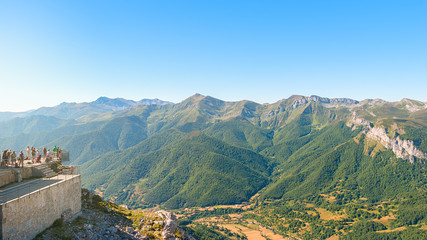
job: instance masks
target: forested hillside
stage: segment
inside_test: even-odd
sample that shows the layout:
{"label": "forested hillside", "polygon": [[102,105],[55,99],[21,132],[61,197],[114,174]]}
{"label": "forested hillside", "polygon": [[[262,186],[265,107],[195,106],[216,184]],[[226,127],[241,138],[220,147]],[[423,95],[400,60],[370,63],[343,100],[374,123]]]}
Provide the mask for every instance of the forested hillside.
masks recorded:
{"label": "forested hillside", "polygon": [[[83,115],[75,119],[64,119],[41,116],[33,116],[0,122],[3,137],[2,142],[10,144],[9,148],[24,148],[28,145],[44,146],[57,145],[71,151],[71,164],[83,164],[83,185],[102,192],[106,197],[135,206],[162,204],[171,208],[187,206],[245,202],[261,188],[261,199],[303,198],[339,187],[355,190],[364,197],[375,200],[420,187],[423,172],[416,166],[425,160],[418,157],[415,165],[399,158],[380,141],[368,138],[366,133],[373,127],[382,128],[390,138],[409,140],[418,151],[426,152],[426,103],[405,99],[394,104],[380,100],[367,100],[360,102],[349,99],[332,99],[317,97],[292,96],[272,104],[260,104],[249,101],[227,102],[207,96],[197,94],[177,104],[165,104],[159,100],[158,104],[144,105],[130,100],[101,98],[83,107],[109,108],[110,112]],[[76,104],[62,104],[46,115],[52,115],[59,110],[67,112],[75,111]],[[198,188],[206,190],[212,189],[203,199],[197,192]],[[230,190],[229,195],[225,194],[224,185]],[[380,192],[371,190],[383,185]],[[396,175],[388,175],[397,171]]]}
{"label": "forested hillside", "polygon": [[[83,186],[102,194],[104,198],[136,208],[159,207],[174,209],[249,202],[271,207],[270,203],[286,203],[290,201],[308,202],[318,205],[325,196],[333,197],[335,206],[349,206],[362,200],[372,204],[415,196],[424,196],[426,190],[427,128],[427,103],[406,99],[393,103],[377,100],[365,100],[361,102],[349,99],[332,99],[317,97],[292,96],[272,104],[260,104],[250,101],[228,102],[197,94],[177,104],[139,104],[121,99],[116,100],[101,98],[90,106],[103,106],[101,111],[81,115],[74,119],[42,116],[12,119],[0,122],[2,148],[24,149],[28,145],[52,147],[56,145],[70,151],[71,159],[69,163],[82,165],[82,176]],[[64,106],[52,110],[68,111]],[[370,226],[378,232],[383,227]],[[73,103],[69,111],[77,109]]]}
{"label": "forested hillside", "polygon": [[[390,137],[399,137],[413,141],[413,147],[423,150],[424,146],[422,117],[415,117],[400,103],[376,102],[359,103],[347,99],[333,100],[311,97],[294,96],[271,105],[263,105],[247,101],[237,102],[226,102],[210,97],[195,95],[181,103],[148,110],[137,109],[138,117],[146,121],[146,139],[133,147],[101,155],[86,162],[83,166],[86,186],[101,192],[108,198],[137,207],[161,205],[171,208],[237,203],[247,201],[260,190],[260,199],[302,199],[332,192],[339,188],[371,201],[377,201],[422,188],[425,176],[422,158],[417,159],[415,165],[404,159],[399,159],[394,152],[373,139],[368,138],[366,133],[374,126],[383,127]],[[403,118],[370,118],[362,125],[359,119],[384,105],[385,117],[389,117],[391,110]],[[263,163],[263,167],[250,165],[243,159]]]}

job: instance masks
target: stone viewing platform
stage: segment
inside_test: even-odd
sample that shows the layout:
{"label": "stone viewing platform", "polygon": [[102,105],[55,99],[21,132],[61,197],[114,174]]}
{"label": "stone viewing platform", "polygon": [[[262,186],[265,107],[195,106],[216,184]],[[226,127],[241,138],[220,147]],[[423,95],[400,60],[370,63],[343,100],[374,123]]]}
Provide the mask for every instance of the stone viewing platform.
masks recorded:
{"label": "stone viewing platform", "polygon": [[[58,161],[53,161],[41,163],[31,163],[31,161],[26,161],[23,168],[7,167],[9,168],[0,168],[0,188],[7,185],[15,182],[19,182],[25,179],[34,178],[38,178],[42,177],[49,178],[65,172],[68,175],[73,172],[78,175],[80,174],[79,169],[80,171],[80,166],[67,166],[63,165]],[[57,173],[52,170],[56,168],[60,165],[62,169],[57,169],[58,173]]]}
{"label": "stone viewing platform", "polygon": [[80,214],[81,208],[81,187],[80,166],[63,166],[59,161],[51,161],[47,163],[25,163],[23,168],[12,168],[0,169],[0,240],[7,239],[33,239],[36,235],[52,225],[55,220],[60,219],[64,221],[72,219]]}

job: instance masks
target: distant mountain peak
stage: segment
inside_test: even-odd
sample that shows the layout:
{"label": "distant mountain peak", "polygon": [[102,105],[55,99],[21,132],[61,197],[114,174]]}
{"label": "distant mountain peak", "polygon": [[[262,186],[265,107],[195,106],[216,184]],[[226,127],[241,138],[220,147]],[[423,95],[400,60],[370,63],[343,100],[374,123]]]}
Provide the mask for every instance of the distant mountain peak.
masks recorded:
{"label": "distant mountain peak", "polygon": [[331,98],[323,97],[315,95],[308,96],[298,95],[293,95],[289,97],[290,98],[280,100],[279,102],[290,101],[290,100],[307,102],[311,102],[330,103],[334,103],[351,104],[355,104],[359,103],[359,101],[349,98]]}
{"label": "distant mountain peak", "polygon": [[166,101],[161,100],[157,98],[153,99],[143,99],[137,102],[138,105],[162,105],[173,104],[172,102]]}
{"label": "distant mountain peak", "polygon": [[407,110],[411,112],[415,112],[420,110],[427,109],[427,103],[426,103],[419,101],[406,98],[403,98],[399,103],[403,105]]}
{"label": "distant mountain peak", "polygon": [[355,104],[359,103],[359,101],[348,98],[330,98],[322,97],[314,95],[310,95],[312,96],[308,97],[310,101],[316,102],[327,103],[334,103],[351,104]]}
{"label": "distant mountain peak", "polygon": [[195,93],[195,94],[187,98],[187,99],[198,100],[205,98],[207,96],[197,93]]}
{"label": "distant mountain peak", "polygon": [[189,107],[187,106],[192,106],[197,107],[195,106],[201,107],[198,105],[209,106],[213,107],[216,106],[217,107],[225,103],[224,102],[224,101],[210,96],[206,96],[197,93],[186,99],[182,102],[183,105]]}
{"label": "distant mountain peak", "polygon": [[90,104],[97,105],[103,105],[111,107],[120,108],[128,108],[137,105],[135,101],[131,100],[127,100],[122,98],[116,98],[112,99],[107,97],[100,97],[95,101],[90,103]]}
{"label": "distant mountain peak", "polygon": [[352,105],[357,104],[360,102],[359,101],[348,98],[330,98],[322,97],[315,95],[307,96],[297,95],[293,95],[289,97],[290,98],[280,100],[276,104],[282,105],[285,109],[290,110],[298,108],[312,102],[317,103],[319,103],[331,105],[339,104]]}
{"label": "distant mountain peak", "polygon": [[123,98],[110,98],[102,96],[103,97],[100,97],[96,100],[91,103],[107,103],[113,101],[125,101],[136,102],[132,100],[127,100]]}
{"label": "distant mountain peak", "polygon": [[90,103],[90,104],[97,105],[103,105],[112,107],[125,108],[130,108],[139,105],[159,105],[172,104],[171,102],[163,101],[156,98],[157,99],[143,99],[137,102],[132,100],[128,100],[123,98],[117,98],[99,97],[98,99]]}
{"label": "distant mountain peak", "polygon": [[103,96],[100,97],[96,100],[93,102],[103,102],[108,100],[112,100],[110,98]]}

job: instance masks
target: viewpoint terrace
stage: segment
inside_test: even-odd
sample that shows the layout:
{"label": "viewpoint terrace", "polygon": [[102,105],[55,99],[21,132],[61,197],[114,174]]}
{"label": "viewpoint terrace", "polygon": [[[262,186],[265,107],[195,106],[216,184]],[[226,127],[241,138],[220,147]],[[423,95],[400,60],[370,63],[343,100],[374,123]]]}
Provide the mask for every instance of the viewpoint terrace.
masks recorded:
{"label": "viewpoint terrace", "polygon": [[79,166],[64,166],[55,158],[52,162],[36,163],[26,160],[23,168],[12,168],[0,169],[0,240],[7,239],[32,239],[38,234],[53,224],[55,220],[60,219],[64,221],[72,219],[80,214],[81,206],[81,180]]}

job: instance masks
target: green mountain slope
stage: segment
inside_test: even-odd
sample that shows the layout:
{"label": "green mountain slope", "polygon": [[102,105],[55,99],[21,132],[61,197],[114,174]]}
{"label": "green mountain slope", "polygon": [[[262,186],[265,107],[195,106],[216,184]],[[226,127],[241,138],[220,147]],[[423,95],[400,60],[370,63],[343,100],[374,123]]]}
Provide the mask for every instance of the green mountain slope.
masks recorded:
{"label": "green mountain slope", "polygon": [[98,157],[86,162],[82,165],[83,173],[92,187],[100,186],[109,181],[115,175],[111,172],[120,171],[115,169],[123,169],[131,160],[139,158],[143,155],[160,149],[174,143],[186,135],[176,129],[172,129],[167,131],[154,135],[144,140],[133,147],[123,150],[118,150],[103,154]]}
{"label": "green mountain slope", "polygon": [[108,122],[98,130],[70,137],[67,136],[47,144],[48,145],[52,145],[54,144],[70,151],[73,158],[72,164],[81,164],[102,154],[112,151],[128,148],[137,144],[147,137],[146,122],[140,118],[135,116],[131,116],[127,117],[116,118]]}
{"label": "green mountain slope", "polygon": [[213,137],[223,141],[229,144],[253,150],[259,152],[266,148],[271,147],[273,144],[272,140],[275,133],[272,130],[264,129],[258,126],[254,125],[244,118],[239,117],[214,124],[206,128],[203,132]]}
{"label": "green mountain slope", "polygon": [[[397,159],[394,153],[375,141],[366,137],[364,126],[352,124],[354,116],[373,116],[372,111],[376,110],[375,118],[369,118],[372,126],[385,128],[388,135],[411,140],[417,148],[424,149],[426,143],[423,122],[410,116],[415,113],[421,116],[423,109],[411,112],[397,103],[387,103],[375,100],[359,103],[346,99],[326,99],[315,97],[294,96],[270,105],[262,105],[248,101],[228,102],[200,95],[195,95],[176,105],[144,107],[116,114],[130,117],[136,114],[145,124],[140,142],[129,148],[117,146],[117,133],[101,130],[111,140],[110,145],[103,147],[107,153],[97,152],[93,155],[81,155],[88,159],[83,166],[84,185],[102,192],[105,197],[134,206],[150,206],[158,204],[171,208],[245,202],[262,188],[260,199],[290,199],[315,198],[321,194],[343,191],[342,198],[347,199],[349,193],[375,201],[384,199],[422,187],[423,168],[406,160]],[[93,132],[86,137],[101,142]],[[383,115],[375,108],[388,108]],[[388,118],[396,111],[401,118]],[[117,120],[117,124],[122,124],[122,117]],[[257,159],[247,163],[246,159]]]}
{"label": "green mountain slope", "polygon": [[90,132],[92,132],[102,127],[106,123],[102,121],[96,121],[83,124],[79,123],[72,124],[56,128],[53,127],[47,130],[40,132],[33,132],[24,134],[22,133],[18,135],[9,137],[1,138],[0,141],[2,148],[19,149],[24,150],[28,146],[34,146],[38,148],[46,147],[49,148],[53,148],[54,145],[62,146],[65,141],[70,138],[77,135],[81,135]]}
{"label": "green mountain slope", "polygon": [[[303,148],[299,150],[280,166],[281,172],[280,179],[268,187],[262,195],[263,198],[283,198],[300,199],[314,197],[320,194],[327,194],[338,191],[341,197],[350,194],[354,196],[366,198],[374,202],[389,198],[425,187],[425,179],[427,179],[426,166],[420,163],[413,164],[397,159],[391,150],[380,151],[372,157],[369,153],[375,146],[368,146],[373,143],[361,134],[341,144],[340,143],[359,132],[339,128],[347,128],[342,124],[325,131]],[[331,145],[336,147],[330,149]]]}
{"label": "green mountain slope", "polygon": [[[9,143],[4,148],[24,148],[29,145],[50,147],[56,145],[71,152],[71,164],[82,164],[84,186],[102,193],[106,198],[122,203],[140,207],[160,205],[170,208],[240,203],[259,193],[260,200],[317,198],[322,194],[335,194],[340,201],[362,197],[375,202],[418,189],[423,189],[424,167],[427,157],[409,157],[397,158],[395,150],[400,147],[403,153],[421,151],[427,154],[427,103],[406,99],[392,103],[377,99],[359,102],[345,98],[331,99],[314,96],[292,96],[272,104],[259,104],[251,101],[227,102],[208,96],[197,94],[177,104],[135,106],[120,110],[125,101],[113,101],[114,111],[80,115],[78,119],[65,121],[48,117],[46,121],[25,119],[3,122],[4,132],[9,137],[0,139],[2,143]],[[380,131],[369,137],[368,132],[374,128],[383,130],[384,134]],[[25,123],[28,128],[17,131]],[[14,130],[7,131],[7,126]],[[404,144],[399,140],[407,140]]]}
{"label": "green mountain slope", "polygon": [[[96,174],[91,176],[88,172],[88,179],[97,178],[96,182],[104,185],[100,186],[89,186],[102,188],[106,197],[116,197],[120,201],[125,201],[139,207],[141,203],[160,204],[170,208],[236,203],[246,200],[267,184],[270,167],[267,159],[251,151],[229,145],[199,132],[194,132],[187,135],[175,144],[171,144],[163,148],[139,156],[131,160],[118,169],[107,172],[100,176]],[[116,161],[124,163],[128,160],[121,158],[121,153],[117,153]],[[137,151],[138,147],[134,147],[132,151]],[[118,189],[126,189],[120,193]],[[84,170],[83,177],[87,176]]]}
{"label": "green mountain slope", "polygon": [[33,116],[26,118],[16,118],[6,121],[0,122],[0,137],[4,138],[14,136],[21,134],[37,133],[42,132],[48,131],[52,129],[63,127],[69,125],[77,123],[75,120],[64,120],[53,117],[40,115],[38,116]]}

